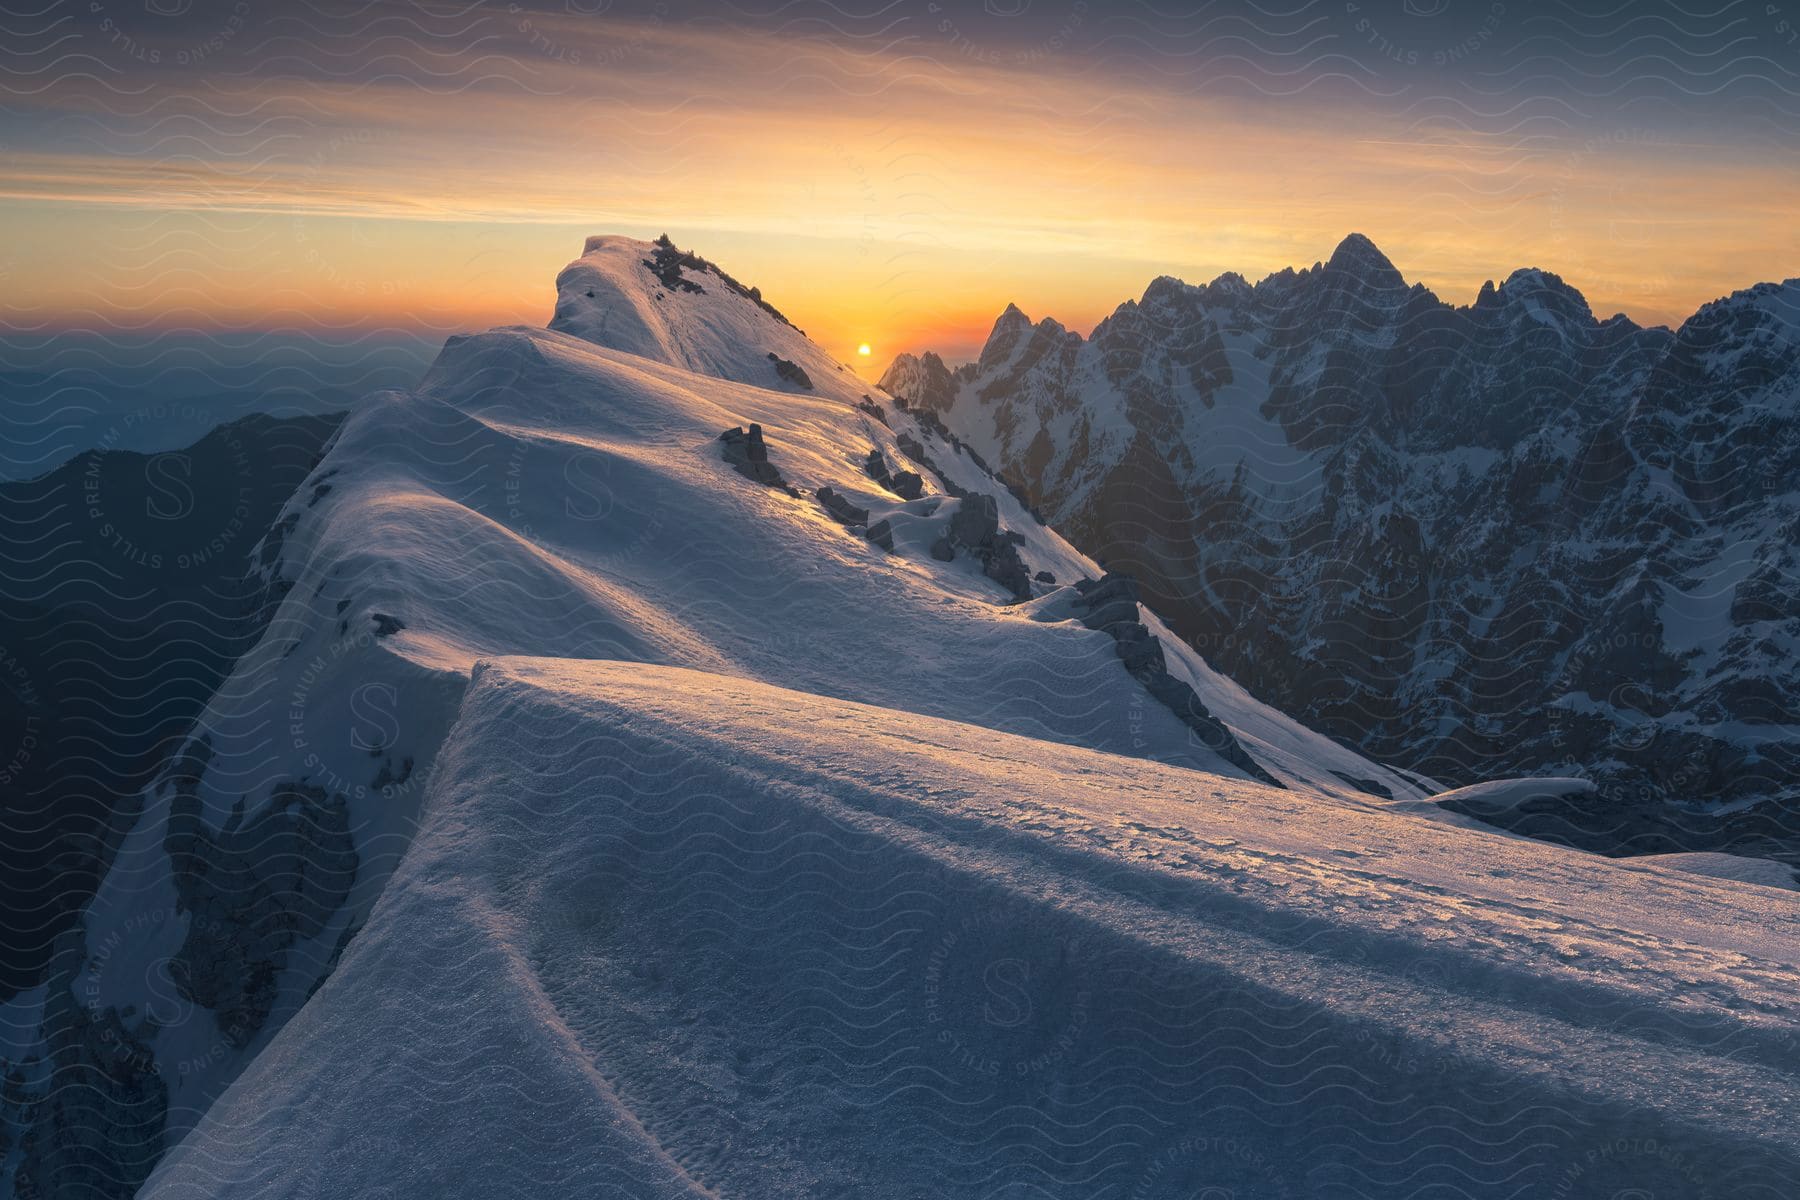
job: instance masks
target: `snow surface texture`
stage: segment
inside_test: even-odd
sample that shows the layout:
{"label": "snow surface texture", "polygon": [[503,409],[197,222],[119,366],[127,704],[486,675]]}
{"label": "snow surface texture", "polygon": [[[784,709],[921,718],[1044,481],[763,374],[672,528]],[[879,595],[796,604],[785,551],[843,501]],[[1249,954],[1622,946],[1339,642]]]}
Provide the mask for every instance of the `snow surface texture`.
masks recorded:
{"label": "snow surface texture", "polygon": [[1792,1195],[1800,897],[1373,809],[1355,814],[1314,795],[695,671],[612,663],[509,659],[482,663],[441,756],[419,837],[337,972],[167,1160],[142,1194],[149,1200],[225,1197],[497,1196],[1618,1197],[1775,1197]]}
{"label": "snow surface texture", "polygon": [[[749,292],[708,267],[658,261],[663,246],[597,237],[562,275],[551,329],[511,328],[450,340],[416,391],[378,393],[350,417],[258,550],[272,614],[266,633],[213,697],[178,761],[153,786],[79,926],[59,942],[48,982],[0,1007],[0,1024],[28,1102],[3,1109],[10,1136],[0,1170],[24,1196],[62,1189],[127,1190],[303,1006],[364,926],[413,833],[435,759],[478,659],[515,655],[657,663],[954,721],[1054,744],[1177,763],[1197,803],[1223,778],[1245,779],[1128,672],[1113,637],[1078,620],[1071,582],[1103,572],[1025,511],[974,458],[863,385]],[[1358,810],[1421,799],[1436,788],[1378,765],[1256,702],[1139,610],[1174,679],[1188,684],[1257,765],[1287,786]],[[972,546],[933,556],[975,494],[994,497],[995,535],[1021,558],[1033,596],[1022,603],[986,573]],[[791,492],[749,480],[726,460],[720,433],[754,424]],[[888,491],[867,470],[871,450],[927,484],[916,500]],[[819,500],[827,486],[869,524],[843,524]],[[892,551],[864,536],[886,521]]]}

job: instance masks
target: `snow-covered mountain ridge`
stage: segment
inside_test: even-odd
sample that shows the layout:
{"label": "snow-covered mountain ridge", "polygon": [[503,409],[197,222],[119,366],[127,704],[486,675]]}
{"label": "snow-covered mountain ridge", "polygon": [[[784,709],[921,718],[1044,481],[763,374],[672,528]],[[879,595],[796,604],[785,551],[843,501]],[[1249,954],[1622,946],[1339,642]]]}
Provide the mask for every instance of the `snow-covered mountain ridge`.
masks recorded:
{"label": "snow-covered mountain ridge", "polygon": [[1082,549],[1139,579],[1150,602],[1217,667],[1266,700],[1376,757],[1456,782],[1521,774],[1581,774],[1600,784],[1582,803],[1527,806],[1492,815],[1523,831],[1617,854],[1731,849],[1800,861],[1800,559],[1800,280],[1758,285],[1706,306],[1676,330],[1639,328],[1621,315],[1599,321],[1579,293],[1549,271],[1522,269],[1459,308],[1406,281],[1369,240],[1352,234],[1326,262],[1251,283],[1234,274],[1197,287],[1163,276],[1085,337],[1008,308],[977,361],[952,370],[933,354],[896,359],[883,386],[946,423]]}
{"label": "snow-covered mountain ridge", "polygon": [[418,838],[336,972],[157,1171],[146,1198],[434,1196],[479,1182],[490,1196],[862,1196],[1244,1197],[1776,1197],[1790,1194],[1796,1144],[1795,972],[1800,896],[1639,865],[1234,778],[691,670],[594,661],[494,659],[479,664],[431,788]]}
{"label": "snow-covered mountain ridge", "polygon": [[[1252,700],[1021,504],[932,413],[902,410],[812,344],[751,290],[674,246],[597,237],[561,276],[552,324],[452,338],[416,390],[378,394],[346,420],[259,550],[266,626],[155,784],[80,924],[59,943],[48,981],[6,1004],[5,1181],[16,1196],[277,1197],[496,1194],[1110,1196],[1614,1195],[1673,1178],[1719,1194],[1778,1197],[1794,1175],[1796,893],[1725,877],[1717,862],[1619,863],[1490,831],[1431,800],[1438,786],[1355,753]],[[1552,780],[1478,788],[1465,802],[1518,806],[1584,786]]]}
{"label": "snow-covered mountain ridge", "polygon": [[[1104,573],[1039,522],[947,437],[876,397],[747,288],[671,246],[597,237],[562,275],[550,328],[508,328],[450,340],[417,389],[376,395],[347,419],[258,551],[268,628],[214,696],[181,752],[154,784],[81,923],[57,944],[48,980],[0,1008],[8,1065],[6,1179],[16,1195],[127,1194],[308,1000],[365,926],[413,835],[476,663],[505,655],[653,663],[1189,769],[1198,791],[1220,778],[1259,779],[1356,809],[1421,800],[1435,786],[1367,760],[1254,701],[1178,641],[1115,580],[1083,592],[1069,585]],[[748,462],[772,465],[786,486],[763,486]]]}

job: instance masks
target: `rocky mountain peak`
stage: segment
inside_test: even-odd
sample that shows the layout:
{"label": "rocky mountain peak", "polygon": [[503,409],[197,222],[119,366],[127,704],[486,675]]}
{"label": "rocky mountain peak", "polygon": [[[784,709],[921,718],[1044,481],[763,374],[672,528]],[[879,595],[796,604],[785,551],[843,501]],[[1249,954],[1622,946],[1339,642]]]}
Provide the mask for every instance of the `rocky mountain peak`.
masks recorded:
{"label": "rocky mountain peak", "polygon": [[881,377],[877,385],[890,394],[932,410],[944,409],[953,401],[956,389],[954,374],[935,352],[926,351],[919,355],[904,353],[896,357]]}
{"label": "rocky mountain peak", "polygon": [[1362,282],[1376,288],[1405,288],[1405,279],[1387,256],[1365,235],[1353,232],[1344,238],[1324,265],[1327,273],[1353,276]]}
{"label": "rocky mountain peak", "polygon": [[986,370],[1003,363],[1010,358],[1034,327],[1030,318],[1014,304],[1009,303],[996,321],[978,360],[982,369]]}
{"label": "rocky mountain peak", "polygon": [[[1590,325],[1595,319],[1585,297],[1556,274],[1536,268],[1520,268],[1512,273],[1491,295],[1502,305],[1519,305],[1536,314],[1552,316],[1562,321]],[[1484,297],[1489,289],[1484,288]]]}
{"label": "rocky mountain peak", "polygon": [[1180,299],[1193,290],[1191,286],[1173,276],[1165,274],[1157,277],[1147,287],[1139,303],[1146,308]]}
{"label": "rocky mountain peak", "polygon": [[753,286],[740,282],[711,261],[682,248],[665,235],[652,243],[609,234],[587,238],[581,255],[557,275],[557,303],[549,328],[600,346],[731,381],[766,386],[781,380],[777,366],[784,360],[813,380],[837,373],[841,366],[795,327]]}
{"label": "rocky mountain peak", "polygon": [[1253,297],[1254,291],[1253,287],[1243,275],[1234,271],[1227,271],[1218,276],[1205,286],[1204,290],[1210,301],[1234,304],[1241,304],[1249,301]]}

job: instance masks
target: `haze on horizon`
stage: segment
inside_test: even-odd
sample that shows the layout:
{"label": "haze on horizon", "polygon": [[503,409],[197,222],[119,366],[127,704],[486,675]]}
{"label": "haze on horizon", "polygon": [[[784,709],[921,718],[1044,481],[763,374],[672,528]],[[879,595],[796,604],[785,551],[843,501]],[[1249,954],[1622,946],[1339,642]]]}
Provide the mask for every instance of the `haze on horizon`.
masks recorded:
{"label": "haze on horizon", "polygon": [[1465,305],[1484,282],[1529,264],[1561,273],[1603,316],[1619,310],[1644,323],[1677,323],[1701,303],[1757,281],[1798,274],[1800,12],[1746,0],[1703,14],[1660,5],[1309,1],[1279,12],[1233,3],[1183,15],[1160,6],[1067,0],[995,0],[965,5],[893,0],[846,9],[818,0],[744,8],[676,0],[576,0],[437,8],[390,0],[306,9],[251,0],[119,3],[9,17],[0,185],[4,321],[15,336],[271,328],[351,338],[545,321],[557,272],[590,233],[668,234],[756,285],[832,352],[873,372],[904,349],[972,355],[1006,302],[1084,331],[1165,272],[1198,282],[1231,270],[1253,278],[1320,260],[1351,230],[1369,235],[1410,279]]}

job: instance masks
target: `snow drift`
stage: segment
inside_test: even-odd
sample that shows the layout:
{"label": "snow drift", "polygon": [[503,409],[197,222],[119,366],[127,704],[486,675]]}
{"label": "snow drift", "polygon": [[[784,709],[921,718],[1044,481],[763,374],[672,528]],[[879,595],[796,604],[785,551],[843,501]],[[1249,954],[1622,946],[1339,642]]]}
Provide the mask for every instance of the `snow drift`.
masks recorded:
{"label": "snow drift", "polygon": [[443,754],[418,840],[337,972],[166,1162],[145,1197],[443,1195],[478,1183],[485,1195],[776,1196],[1767,1196],[1787,1195],[1793,1162],[1796,898],[1401,815],[1345,812],[1319,796],[686,670],[510,658],[482,664]]}

